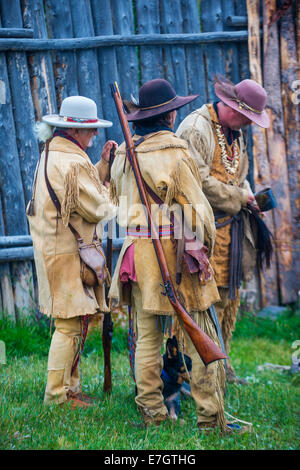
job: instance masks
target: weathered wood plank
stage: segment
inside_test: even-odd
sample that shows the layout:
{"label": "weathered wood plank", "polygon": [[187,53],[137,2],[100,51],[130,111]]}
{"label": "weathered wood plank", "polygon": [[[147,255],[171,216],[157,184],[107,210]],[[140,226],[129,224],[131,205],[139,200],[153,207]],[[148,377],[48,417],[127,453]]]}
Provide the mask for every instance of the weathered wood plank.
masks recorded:
{"label": "weathered wood plank", "polygon": [[227,26],[236,27],[247,27],[248,21],[247,16],[238,16],[234,15],[234,12],[229,12],[224,9],[224,22]]}
{"label": "weathered wood plank", "polygon": [[200,44],[247,41],[248,37],[247,31],[218,31],[216,32],[211,32],[195,34],[154,34],[148,35],[118,34],[111,36],[99,36],[67,39],[24,39],[0,38],[0,51],[41,51],[62,50],[93,49],[99,47],[109,47],[113,46],[124,47],[143,45],[143,46],[164,45],[177,45]]}
{"label": "weathered wood plank", "polygon": [[[56,113],[57,109],[55,89],[55,84],[51,56],[50,52],[44,52],[42,53],[36,53],[28,55],[29,70],[31,79],[32,94],[36,116],[36,120],[40,121],[43,115],[51,113]],[[40,38],[48,38],[44,12],[43,0],[23,0],[23,17],[24,25],[33,29],[36,38],[32,41],[43,40]]]}
{"label": "weathered wood plank", "polygon": [[[115,106],[112,106],[112,98],[109,84],[115,81],[119,82],[119,76],[115,48],[111,47],[97,49],[98,59],[100,83],[101,83],[102,103],[102,108],[99,112],[104,118],[113,122],[113,127],[105,129],[105,134],[107,139],[112,139],[116,141],[120,144],[123,140],[123,136],[122,131],[118,123],[118,118]],[[95,35],[112,35],[113,33],[112,15],[109,1],[103,3],[101,0],[91,0],[91,4]]]}
{"label": "weathered wood plank", "polygon": [[[125,46],[120,49],[117,49],[117,61],[120,80],[120,91],[124,99],[130,99],[132,93],[135,97],[138,95],[139,83],[139,72],[137,51],[136,47]],[[112,15],[115,34],[120,34],[123,36],[129,36],[134,39],[138,38],[140,36],[135,34],[132,0],[124,0],[120,2],[117,0],[112,0],[111,3]]]}
{"label": "weathered wood plank", "polygon": [[[101,92],[97,54],[96,50],[81,50],[77,52],[77,70],[78,90],[80,95],[85,96],[95,101],[101,114],[102,105]],[[73,31],[76,38],[85,37],[90,37],[94,35],[94,31],[91,8],[88,0],[83,0],[79,2],[76,0],[70,0],[70,9],[72,17]],[[87,152],[93,163],[96,163],[99,159],[102,147],[105,142],[105,134],[103,129],[99,129],[99,133],[96,138],[93,147],[88,149]]]}
{"label": "weathered wood plank", "polygon": [[[137,34],[160,34],[159,0],[136,0],[135,4],[136,14],[136,20]],[[155,78],[163,78],[164,73],[163,66],[162,48],[158,46],[156,47],[147,47],[141,46],[139,49],[140,79],[140,85]]]}
{"label": "weathered wood plank", "polygon": [[[1,224],[0,226],[0,235],[1,233],[0,240],[0,248],[7,247],[33,246],[32,245],[32,239],[31,235],[9,236],[3,236],[4,232],[4,228],[2,231],[1,229]],[[2,217],[0,217],[0,225],[1,221]]]}
{"label": "weathered wood plank", "polygon": [[[201,44],[193,44],[185,47],[187,80],[188,84],[188,94],[200,94],[199,98],[194,102],[184,108],[185,113],[187,114],[198,107],[207,102],[207,95],[204,64],[203,55],[203,48]],[[190,33],[200,33],[200,18],[198,2],[197,0],[182,0],[181,2],[183,25],[183,33],[187,34]]]}
{"label": "weathered wood plank", "polygon": [[5,91],[4,101],[0,107],[0,139],[1,143],[0,150],[0,183],[2,198],[2,205],[5,231],[8,235],[28,233],[25,211],[25,204],[22,183],[20,165],[18,155],[18,151],[16,143],[16,136],[12,110],[12,103],[10,91],[10,86],[8,78],[5,54],[0,53],[0,82],[3,83]]}
{"label": "weathered wood plank", "polygon": [[[0,263],[4,263],[8,262],[26,260],[33,260],[34,254],[32,244],[28,246],[24,244],[24,246],[17,246],[13,245],[12,237],[0,237],[3,238],[8,238],[10,245],[4,248],[0,248]],[[124,243],[125,238],[113,238],[113,251],[119,251]],[[107,239],[103,239],[103,247],[106,251],[107,243]]]}
{"label": "weathered wood plank", "polygon": [[[247,42],[240,42],[238,45],[239,54],[239,58],[240,80],[246,79],[249,78],[250,73],[249,68],[249,63],[248,46]],[[246,0],[236,0],[236,4],[235,9],[236,15],[241,16],[247,16],[247,9]]]}
{"label": "weathered wood plank", "polygon": [[[14,302],[14,298],[13,293],[11,279],[10,268],[8,263],[0,263],[0,283],[1,299],[1,303],[0,308],[4,315],[7,316],[14,322],[16,321]],[[4,234],[4,224],[2,206],[1,197],[0,200],[0,231],[1,239]]]}
{"label": "weathered wood plank", "polygon": [[[34,171],[39,155],[39,151],[37,143],[33,133],[34,117],[34,110],[31,96],[30,81],[27,66],[27,62],[25,53],[7,53],[7,64],[10,81],[11,95],[20,165],[24,194],[26,203],[30,200],[32,183]],[[11,266],[11,273],[12,277],[16,311],[19,315],[28,314],[32,307],[32,301],[31,294],[33,290],[32,277],[32,268],[31,263],[13,263]],[[19,0],[11,0],[9,3],[2,0],[0,2],[3,25],[7,27],[13,26],[21,28],[23,24]]]}
{"label": "weathered wood plank", "polygon": [[[277,23],[270,25],[270,20],[276,9],[276,0],[267,0],[263,3],[264,33],[264,85],[268,93],[268,100],[267,111],[270,117],[271,125],[267,130],[268,153],[269,157],[272,186],[278,205],[274,210],[275,232],[275,239],[279,242],[292,239],[293,235],[291,219],[291,211],[288,182],[288,175],[287,162],[281,93],[280,72],[280,54],[278,38],[278,30]],[[284,245],[277,251],[278,267],[278,271],[280,282],[281,301],[284,303],[289,303],[297,300],[296,284],[296,280],[293,268],[293,253],[290,246]]]}
{"label": "weathered wood plank", "polygon": [[[216,73],[224,74],[224,61],[222,49],[219,44],[217,44],[204,46],[204,60],[207,76],[208,101],[213,101],[217,98],[214,92],[214,82],[213,75]],[[223,24],[221,0],[210,0],[212,1],[201,2],[201,19],[202,31],[206,32],[209,31],[216,31],[218,34],[223,33],[232,34],[236,32],[230,32],[228,33],[223,31]]]}
{"label": "weathered wood plank", "polygon": [[[58,110],[59,109],[62,101],[65,97],[78,95],[77,71],[76,56],[75,51],[57,51],[55,50],[53,60],[57,101]],[[48,34],[51,38],[73,38],[73,28],[69,0],[65,0],[62,2],[57,2],[57,0],[46,0],[45,5],[47,18]]]}
{"label": "weathered wood plank", "polygon": [[[250,77],[248,44],[245,42],[236,44],[236,46],[238,51],[237,55],[239,67],[239,82]],[[249,166],[248,179],[253,189],[254,189],[254,164],[252,150],[253,137],[252,136],[252,126],[248,126],[245,133],[247,141],[247,149],[249,160]],[[236,15],[241,16],[247,17],[247,9],[246,0],[240,0],[236,2],[235,7],[235,11]]]}
{"label": "weathered wood plank", "polygon": [[296,2],[296,14],[295,23],[295,27],[297,38],[297,51],[298,63],[300,63],[300,2]]}
{"label": "weathered wood plank", "polygon": [[[225,72],[226,76],[230,79],[235,83],[239,83],[239,55],[238,46],[235,42],[230,44],[224,44],[222,47],[223,51]],[[225,19],[226,14],[232,15],[231,18],[233,18],[235,10],[234,0],[222,0],[222,14],[224,19]],[[228,30],[231,31],[239,25],[233,24],[229,24],[224,20],[223,25],[224,30]]]}
{"label": "weathered wood plank", "polygon": [[284,244],[290,243],[294,254],[294,269],[296,277],[300,280],[300,255],[299,246],[296,242],[300,243],[300,193],[299,189],[300,185],[300,129],[299,125],[300,117],[300,105],[295,103],[293,99],[293,84],[300,76],[300,67],[297,58],[296,38],[293,19],[294,7],[296,6],[294,2],[288,9],[282,17],[280,23],[280,41],[281,63],[281,78],[282,100],[286,145],[289,188],[289,192],[291,204],[293,235],[293,240],[278,243],[278,249],[281,249]]}
{"label": "weathered wood plank", "polygon": [[[164,64],[164,71],[165,77],[172,85],[175,89],[177,94],[183,96],[188,95],[188,85],[185,64],[186,59],[184,46],[176,45],[172,47],[167,47],[163,48]],[[183,20],[181,10],[180,0],[164,0],[161,4],[161,32],[167,34],[175,34],[182,33],[183,27]],[[183,108],[178,109],[175,125],[177,127],[187,114],[187,110]]]}
{"label": "weathered wood plank", "polygon": [[12,262],[17,261],[33,260],[34,256],[33,247],[31,246],[25,246],[21,247],[5,248],[0,249],[0,263]]}
{"label": "weathered wood plank", "polygon": [[0,28],[0,38],[32,38],[34,37],[34,33],[33,29],[25,28]]}
{"label": "weathered wood plank", "polygon": [[[262,85],[261,51],[260,40],[259,0],[247,0],[248,20],[248,27],[249,37],[248,41],[249,57],[249,61],[251,78]],[[267,148],[266,130],[256,125],[253,125],[252,133],[253,137],[254,180],[255,192],[270,186],[271,179]],[[260,275],[261,296],[262,306],[279,304],[279,290],[277,272],[277,254],[274,253],[273,261],[270,268]],[[264,219],[267,225],[273,234],[275,233],[274,220],[272,211],[265,213]]]}
{"label": "weathered wood plank", "polygon": [[[17,144],[26,205],[31,197],[34,171],[39,157],[39,150],[37,142],[33,132],[33,127],[35,123],[35,117],[34,108],[31,95],[30,79],[27,67],[27,62],[26,53],[8,53],[7,58],[8,74],[9,72],[12,103],[17,140]],[[4,25],[7,23],[21,28],[23,22],[18,0],[14,0],[11,2],[6,2],[2,0],[0,4]]]}

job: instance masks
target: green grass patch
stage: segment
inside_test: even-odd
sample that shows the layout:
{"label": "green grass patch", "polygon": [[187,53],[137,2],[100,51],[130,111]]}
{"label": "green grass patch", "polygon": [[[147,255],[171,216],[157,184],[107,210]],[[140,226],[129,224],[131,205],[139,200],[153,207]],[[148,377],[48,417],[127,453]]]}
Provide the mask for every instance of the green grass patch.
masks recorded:
{"label": "green grass patch", "polygon": [[297,315],[286,309],[286,312],[278,317],[278,319],[274,320],[267,318],[258,317],[252,313],[243,313],[236,325],[235,334],[234,332],[235,338],[267,338],[273,341],[279,341],[286,340],[291,342],[300,338],[300,312],[297,312]]}
{"label": "green grass patch", "polygon": [[[1,394],[0,399],[0,449],[102,449],[113,450],[122,449],[145,450],[248,449],[299,449],[299,410],[300,394],[299,385],[288,373],[266,370],[259,372],[256,367],[266,362],[287,365],[291,363],[292,341],[299,338],[298,318],[290,317],[292,328],[288,325],[285,329],[268,329],[263,332],[262,323],[269,327],[264,319],[258,323],[251,317],[246,316],[239,319],[232,345],[232,361],[238,374],[249,379],[249,386],[228,385],[226,399],[226,411],[239,418],[253,423],[253,432],[242,435],[236,434],[224,437],[219,434],[199,435],[196,424],[196,408],[193,399],[183,400],[180,418],[176,424],[166,423],[159,427],[152,426],[145,428],[139,426],[142,422],[134,402],[135,391],[129,368],[127,338],[127,332],[116,327],[112,347],[112,370],[113,390],[110,396],[103,394],[103,357],[100,331],[94,330],[88,337],[82,363],[83,391],[99,398],[98,403],[89,409],[72,411],[69,407],[43,406],[43,398],[46,381],[47,355],[50,342],[49,329],[46,324],[41,327],[23,324],[14,328],[6,322],[0,324],[0,340],[5,340],[7,347],[7,365],[0,367]],[[278,323],[285,324],[289,318],[281,318]]]}

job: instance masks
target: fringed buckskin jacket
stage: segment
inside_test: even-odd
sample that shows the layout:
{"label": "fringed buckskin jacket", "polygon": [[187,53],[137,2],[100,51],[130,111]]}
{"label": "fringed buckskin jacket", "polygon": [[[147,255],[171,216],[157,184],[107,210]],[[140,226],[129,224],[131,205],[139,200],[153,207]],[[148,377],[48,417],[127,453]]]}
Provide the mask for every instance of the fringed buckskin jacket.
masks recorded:
{"label": "fringed buckskin jacket", "polygon": [[68,221],[72,224],[86,243],[92,243],[95,228],[100,239],[102,235],[102,228],[99,222],[115,216],[115,208],[109,200],[108,189],[102,184],[108,172],[108,165],[103,159],[94,166],[87,155],[79,146],[65,138],[56,136],[52,139],[49,146],[47,172],[49,180],[61,204],[62,212],[62,218],[58,215],[47,188],[44,174],[45,152],[42,153],[39,166],[37,167],[34,209],[34,215],[28,217],[33,242],[35,263],[38,281],[40,311],[47,315],[56,318],[69,318],[88,314],[92,314],[109,311],[105,302],[104,287],[89,288],[86,293],[83,287],[80,276],[80,258],[78,252],[78,245],[74,235],[68,227]]}
{"label": "fringed buckskin jacket", "polygon": [[[169,206],[177,202],[181,206],[188,203],[195,212],[186,218],[189,228],[201,234],[199,240],[207,246],[209,255],[212,253],[216,233],[213,212],[201,188],[201,180],[199,172],[187,149],[187,144],[170,131],[161,131],[144,136],[144,141],[136,147],[137,158],[142,176],[151,189],[164,201],[164,205]],[[167,297],[161,294],[162,290],[161,285],[162,281],[161,274],[151,238],[142,238],[129,235],[125,239],[115,270],[109,294],[111,298],[117,299],[119,305],[125,305],[130,303],[130,298],[126,298],[119,274],[125,252],[130,246],[134,245],[134,264],[136,279],[142,295],[143,310],[153,314],[172,315],[174,311]],[[128,161],[125,162],[125,147],[124,142],[118,149],[111,171],[110,192],[112,200],[119,208],[119,225],[133,230],[140,227],[147,227],[146,217],[141,202],[133,172]],[[182,279],[179,286],[175,283],[176,269],[176,251],[173,240],[168,236],[162,235],[161,239],[162,245],[175,291],[181,302],[190,313],[205,310],[220,299],[214,279],[210,280],[204,285],[200,285],[198,274],[190,274],[183,264]],[[152,205],[154,220],[162,226],[170,225],[170,220],[153,200],[149,198]],[[135,142],[141,138],[137,134],[133,138]]]}
{"label": "fringed buckskin jacket", "polygon": [[[218,118],[212,104],[206,104],[187,116],[178,127],[176,134],[187,142],[189,151],[200,173],[204,192],[215,213],[221,211],[231,216],[239,213],[247,201],[249,193],[253,194],[250,185],[246,178],[249,166],[245,143],[241,131],[238,140],[239,154],[240,158],[237,173],[238,179],[233,185],[226,182],[226,173],[221,161],[221,149],[218,142],[215,128],[215,124],[219,124]],[[217,230],[217,236],[214,256],[217,264],[212,260],[218,286],[227,287],[229,268],[230,224],[223,229]],[[255,230],[251,227],[247,211],[242,211],[244,235],[243,243],[242,272],[244,281],[248,281],[252,278],[256,263]]]}

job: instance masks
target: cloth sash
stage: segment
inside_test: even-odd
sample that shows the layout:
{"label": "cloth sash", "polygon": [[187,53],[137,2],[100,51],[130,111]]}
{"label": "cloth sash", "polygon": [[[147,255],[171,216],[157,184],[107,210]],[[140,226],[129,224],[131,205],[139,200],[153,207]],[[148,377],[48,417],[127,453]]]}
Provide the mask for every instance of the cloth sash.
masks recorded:
{"label": "cloth sash", "polygon": [[229,286],[228,299],[235,300],[237,296],[237,290],[240,288],[242,279],[242,245],[244,229],[242,215],[242,211],[234,215],[224,222],[220,223],[216,221],[229,215],[224,212],[219,211],[214,213],[215,219],[215,224],[217,229],[225,226],[226,225],[231,224],[230,233],[231,238],[230,249],[229,281]]}
{"label": "cloth sash", "polygon": [[[127,235],[132,237],[143,238],[152,238],[152,236],[151,229],[148,227],[144,227],[138,226],[136,227],[128,227],[127,230]],[[158,227],[158,233],[159,237],[169,236],[174,235],[174,227],[171,225],[163,225]]]}

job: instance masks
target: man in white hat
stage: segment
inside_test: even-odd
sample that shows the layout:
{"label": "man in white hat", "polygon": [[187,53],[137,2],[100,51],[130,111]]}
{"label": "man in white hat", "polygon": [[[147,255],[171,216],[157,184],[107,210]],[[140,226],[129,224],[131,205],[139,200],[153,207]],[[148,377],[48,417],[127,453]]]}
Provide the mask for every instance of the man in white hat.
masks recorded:
{"label": "man in white hat", "polygon": [[[180,125],[177,131],[177,135],[187,141],[190,152],[199,169],[202,179],[203,191],[214,210],[217,232],[212,263],[221,300],[215,305],[221,325],[226,352],[229,356],[230,343],[236,320],[239,303],[239,288],[242,280],[248,281],[252,278],[256,261],[256,250],[255,235],[249,221],[251,206],[256,205],[254,196],[246,178],[249,166],[245,142],[241,129],[253,122],[264,128],[269,127],[269,119],[265,109],[267,95],[264,89],[253,80],[244,80],[236,85],[223,77],[216,77],[215,92],[220,101],[204,105],[187,116]],[[230,361],[227,359],[227,381],[232,382],[246,383],[246,381],[237,377]]]}
{"label": "man in white hat", "polygon": [[[99,128],[111,127],[112,123],[98,118],[96,103],[91,99],[80,96],[72,96],[63,100],[59,115],[45,115],[38,127],[39,140],[46,141],[46,150],[42,154],[36,170],[32,199],[27,208],[27,212],[33,244],[39,291],[39,308],[41,312],[55,319],[55,331],[52,338],[48,360],[48,375],[44,403],[54,402],[59,404],[71,401],[71,407],[88,407],[89,397],[81,395],[80,385],[78,353],[88,327],[89,318],[98,313],[106,313],[108,309],[105,301],[104,286],[88,287],[82,282],[81,275],[82,264],[79,255],[77,241],[68,224],[73,226],[85,243],[91,243],[95,236],[101,240],[102,232],[101,221],[108,220],[114,216],[115,208],[109,201],[108,189],[104,184],[108,177],[110,149],[118,147],[114,141],[109,141],[104,145],[99,162],[94,166],[84,150],[90,146]],[[46,183],[46,176],[61,206],[57,209]]]}

